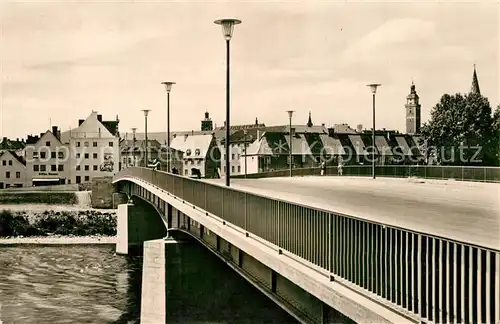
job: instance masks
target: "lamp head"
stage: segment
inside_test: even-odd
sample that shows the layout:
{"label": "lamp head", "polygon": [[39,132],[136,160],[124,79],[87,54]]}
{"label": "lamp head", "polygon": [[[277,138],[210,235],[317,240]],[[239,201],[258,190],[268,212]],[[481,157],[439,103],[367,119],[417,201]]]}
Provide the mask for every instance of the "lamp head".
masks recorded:
{"label": "lamp head", "polygon": [[366,86],[370,87],[372,93],[375,94],[377,90],[377,87],[381,86],[381,84],[369,84]]}
{"label": "lamp head", "polygon": [[152,110],[146,109],[141,110],[144,112],[144,116],[147,117],[149,112]]}
{"label": "lamp head", "polygon": [[172,85],[176,84],[174,83],[176,82],[162,82],[162,83],[165,87],[166,92],[169,93],[170,93],[171,89],[172,89]]}
{"label": "lamp head", "polygon": [[292,118],[292,116],[294,112],[293,110],[289,110],[287,111],[289,118]]}
{"label": "lamp head", "polygon": [[213,22],[216,24],[218,24],[222,26],[222,31],[224,36],[226,40],[230,40],[232,36],[234,25],[240,24],[242,20],[234,19],[220,19]]}

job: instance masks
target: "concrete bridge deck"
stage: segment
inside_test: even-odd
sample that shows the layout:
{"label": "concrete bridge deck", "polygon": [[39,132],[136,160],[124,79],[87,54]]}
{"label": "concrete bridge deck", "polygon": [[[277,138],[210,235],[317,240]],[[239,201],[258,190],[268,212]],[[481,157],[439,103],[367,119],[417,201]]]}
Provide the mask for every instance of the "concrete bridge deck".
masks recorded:
{"label": "concrete bridge deck", "polygon": [[[232,179],[231,187],[253,193],[290,201],[307,206],[319,208],[333,212],[345,214],[373,221],[461,241],[499,250],[500,246],[500,184],[488,183],[433,180],[377,178],[377,179],[354,177],[330,177],[311,176],[307,177],[244,179]],[[224,180],[204,180],[224,186]]]}

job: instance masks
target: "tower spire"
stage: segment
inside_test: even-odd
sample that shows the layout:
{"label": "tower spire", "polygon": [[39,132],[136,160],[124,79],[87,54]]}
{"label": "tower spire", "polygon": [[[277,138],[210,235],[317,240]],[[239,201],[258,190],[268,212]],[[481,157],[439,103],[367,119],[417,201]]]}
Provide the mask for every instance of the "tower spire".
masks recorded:
{"label": "tower spire", "polygon": [[309,116],[307,124],[308,127],[312,127],[313,125],[311,117],[311,112],[309,112]]}
{"label": "tower spire", "polygon": [[480,91],[477,75],[476,69],[476,65],[474,62],[473,81],[472,79],[471,93],[476,94],[481,94]]}

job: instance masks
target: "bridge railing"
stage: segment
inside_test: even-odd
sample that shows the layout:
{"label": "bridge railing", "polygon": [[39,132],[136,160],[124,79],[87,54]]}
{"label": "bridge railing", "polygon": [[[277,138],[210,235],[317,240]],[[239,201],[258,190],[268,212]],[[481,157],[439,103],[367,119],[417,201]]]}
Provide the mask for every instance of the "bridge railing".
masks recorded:
{"label": "bridge railing", "polygon": [[[468,181],[495,182],[500,182],[500,167],[452,166],[405,165],[387,165],[383,166],[376,166],[375,170],[376,176],[383,177],[414,177],[432,179],[452,179]],[[353,166],[349,165],[343,167],[343,176],[372,176],[372,170],[370,165],[359,165]],[[284,177],[289,176],[289,169],[277,170],[257,173],[247,174],[246,178]],[[321,173],[319,166],[314,168],[302,168],[292,169],[292,176],[301,176],[320,175]],[[326,175],[339,176],[337,166],[327,167]],[[231,177],[244,179],[245,175],[238,174]]]}
{"label": "bridge railing", "polygon": [[176,175],[140,168],[128,168],[117,174],[116,179],[136,178],[152,184],[269,242],[329,272],[338,281],[372,293],[406,310],[419,315],[422,319],[434,322],[473,323],[498,323],[500,319],[500,253],[498,247],[483,247],[357,218],[286,201],[275,199]]}

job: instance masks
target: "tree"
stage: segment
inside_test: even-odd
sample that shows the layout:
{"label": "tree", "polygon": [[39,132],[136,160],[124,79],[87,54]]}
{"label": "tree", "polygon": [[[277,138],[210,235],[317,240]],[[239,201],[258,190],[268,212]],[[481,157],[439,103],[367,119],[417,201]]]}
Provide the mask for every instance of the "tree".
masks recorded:
{"label": "tree", "polygon": [[500,166],[500,104],[498,104],[493,114],[492,123],[492,136],[489,148],[491,148],[489,152],[492,158],[492,164],[497,165],[495,166]]}
{"label": "tree", "polygon": [[492,129],[493,119],[491,115],[492,110],[488,99],[479,94],[473,93],[463,95],[458,93],[454,95],[444,94],[439,101],[433,108],[431,112],[431,117],[428,123],[424,124],[422,128],[422,134],[423,140],[427,142],[428,152],[433,152],[440,163],[446,165],[468,165],[491,164],[493,156],[492,144],[494,140],[495,135]]}

